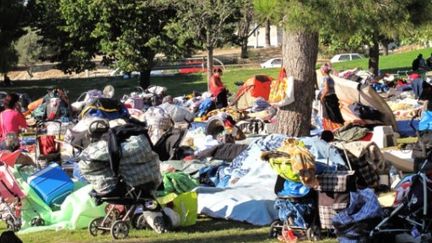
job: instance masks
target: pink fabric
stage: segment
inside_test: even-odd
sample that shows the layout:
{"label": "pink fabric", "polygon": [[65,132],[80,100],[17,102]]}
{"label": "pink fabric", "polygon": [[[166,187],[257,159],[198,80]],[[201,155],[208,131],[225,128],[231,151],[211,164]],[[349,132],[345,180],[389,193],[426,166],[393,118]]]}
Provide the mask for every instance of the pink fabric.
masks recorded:
{"label": "pink fabric", "polygon": [[25,119],[23,115],[19,112],[15,110],[9,109],[7,109],[1,113],[0,114],[0,132],[1,138],[3,138],[9,133],[13,132],[18,134],[20,130],[20,128],[27,128],[27,124]]}
{"label": "pink fabric", "polygon": [[413,73],[409,75],[408,76],[411,81],[415,79],[421,78],[420,74],[416,73]]}
{"label": "pink fabric", "polygon": [[0,194],[5,201],[8,202],[13,202],[16,197],[22,198],[24,197],[24,193],[23,192],[18,185],[18,184],[13,176],[12,172],[6,164],[0,163],[0,178],[3,183],[0,183]]}

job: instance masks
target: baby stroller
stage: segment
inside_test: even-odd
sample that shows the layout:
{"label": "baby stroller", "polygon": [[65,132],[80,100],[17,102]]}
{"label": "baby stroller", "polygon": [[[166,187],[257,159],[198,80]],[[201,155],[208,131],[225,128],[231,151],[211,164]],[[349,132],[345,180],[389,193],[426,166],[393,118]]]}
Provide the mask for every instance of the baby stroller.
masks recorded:
{"label": "baby stroller", "polygon": [[[401,201],[396,200],[394,206],[396,206],[370,233],[371,238],[373,238],[377,235],[381,234],[398,233],[409,233],[415,238],[419,238],[421,242],[428,242],[432,240],[431,229],[432,231],[432,204],[430,204],[430,198],[432,198],[432,183],[431,176],[426,173],[424,169],[427,162],[426,160],[419,171],[415,174],[401,181],[398,186],[402,189],[398,191],[404,195],[396,195]],[[403,191],[402,187],[405,188]]]}
{"label": "baby stroller", "polygon": [[[21,216],[22,204],[22,200],[25,196],[23,191],[20,188],[9,166],[5,163],[0,161],[0,215],[1,219],[5,221],[8,230],[17,231],[21,229],[22,223]],[[39,216],[32,218],[30,225],[33,226],[37,226],[44,225],[44,220]],[[37,213],[34,209],[32,210]]]}
{"label": "baby stroller", "polygon": [[[419,139],[419,144],[416,145],[423,149],[423,155],[419,156],[424,158],[423,162],[419,167],[417,164],[417,173],[405,178],[397,185],[396,190],[397,192],[394,208],[370,233],[371,238],[379,234],[401,233],[405,232],[411,234],[414,238],[418,239],[422,242],[430,242],[432,239],[432,206],[431,202],[432,194],[432,176],[430,166],[431,161],[432,163],[432,147],[429,143],[424,143],[424,138],[417,132]],[[416,130],[412,124],[415,117],[413,117],[411,121],[411,127]],[[415,161],[418,162],[418,157]]]}
{"label": "baby stroller", "polygon": [[279,210],[279,218],[272,223],[270,227],[270,238],[276,238],[280,236],[287,237],[284,233],[290,230],[298,239],[306,239],[310,241],[319,241],[321,238],[320,226],[319,221],[317,205],[317,193],[313,190],[300,190],[302,195],[289,195],[283,192],[285,183],[290,183],[280,176],[278,176],[275,187],[275,192],[278,196],[275,207]]}
{"label": "baby stroller", "polygon": [[[148,184],[138,188],[125,184],[123,180],[121,180],[115,191],[104,195],[99,194],[93,191],[92,196],[95,200],[97,205],[105,202],[110,204],[107,207],[107,213],[105,217],[97,218],[91,221],[88,227],[88,231],[92,236],[96,236],[100,233],[110,232],[113,239],[123,239],[127,237],[129,233],[130,225],[137,229],[144,229],[147,224],[146,214],[142,213],[136,214],[137,211],[149,212],[157,212],[161,211],[161,207],[157,202],[153,194],[149,192],[149,188],[154,188],[154,185]],[[166,217],[162,213],[159,217],[155,217],[152,222],[154,230],[159,233],[162,233],[166,231]]]}
{"label": "baby stroller", "polygon": [[99,205],[104,202],[111,204],[107,209],[107,216],[95,219],[89,224],[88,231],[93,236],[110,231],[113,239],[122,239],[128,236],[130,225],[138,229],[144,228],[147,224],[157,232],[162,233],[167,230],[166,219],[153,194],[161,182],[158,156],[152,150],[146,130],[136,124],[128,124],[109,129],[109,124],[103,120],[97,120],[89,125],[89,131],[93,142],[81,152],[79,166],[83,177],[92,185],[94,190],[91,195]]}

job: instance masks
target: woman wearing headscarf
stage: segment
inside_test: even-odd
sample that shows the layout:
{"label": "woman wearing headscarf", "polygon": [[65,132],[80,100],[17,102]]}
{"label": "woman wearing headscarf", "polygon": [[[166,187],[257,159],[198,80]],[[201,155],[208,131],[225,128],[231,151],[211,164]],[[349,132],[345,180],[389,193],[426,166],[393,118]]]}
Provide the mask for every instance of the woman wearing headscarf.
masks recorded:
{"label": "woman wearing headscarf", "polygon": [[321,103],[323,111],[323,129],[333,131],[340,127],[344,125],[344,120],[341,113],[339,105],[339,100],[335,92],[335,83],[330,75],[331,71],[331,65],[326,63],[320,69],[323,76],[321,85],[320,94],[319,98],[320,98]]}

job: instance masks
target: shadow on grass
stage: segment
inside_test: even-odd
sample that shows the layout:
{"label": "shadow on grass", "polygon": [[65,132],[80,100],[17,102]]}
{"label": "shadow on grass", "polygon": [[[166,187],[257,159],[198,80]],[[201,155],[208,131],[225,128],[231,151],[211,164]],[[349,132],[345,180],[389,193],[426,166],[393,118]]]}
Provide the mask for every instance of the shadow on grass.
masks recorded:
{"label": "shadow on grass", "polygon": [[409,74],[412,70],[412,68],[410,66],[406,66],[404,67],[399,67],[384,69],[380,70],[385,73],[390,73],[395,74],[399,71],[404,73],[402,75],[407,71]]}
{"label": "shadow on grass", "polygon": [[212,235],[193,238],[187,239],[173,239],[153,240],[145,240],[145,242],[150,243],[168,242],[173,243],[180,243],[203,242],[262,242],[269,241],[268,234],[253,232],[249,232],[245,233],[232,235],[231,234],[220,236],[222,235]]}
{"label": "shadow on grass", "polygon": [[[134,88],[140,84],[138,78],[124,79],[121,77],[92,77],[88,78],[58,79],[21,80],[14,80],[11,87],[0,86],[0,91],[26,93],[34,100],[44,96],[48,90],[56,87],[65,89],[69,91],[69,98],[74,101],[84,92],[93,89],[103,89],[105,85],[113,85],[116,90],[115,95],[116,98],[120,98],[125,94],[129,93],[134,90]],[[152,77],[151,84],[164,86],[168,88],[168,93],[175,96],[182,95],[186,93],[189,93],[193,90],[204,90],[206,86],[203,76],[194,74],[195,75],[177,75],[162,77]]]}
{"label": "shadow on grass", "polygon": [[224,220],[220,219],[214,219],[206,218],[200,220],[199,223],[192,227],[183,228],[178,231],[181,232],[189,232],[187,233],[204,232],[217,231],[233,229],[240,229],[244,230],[253,229],[258,229],[263,227],[261,226],[256,226],[249,224],[240,222]]}

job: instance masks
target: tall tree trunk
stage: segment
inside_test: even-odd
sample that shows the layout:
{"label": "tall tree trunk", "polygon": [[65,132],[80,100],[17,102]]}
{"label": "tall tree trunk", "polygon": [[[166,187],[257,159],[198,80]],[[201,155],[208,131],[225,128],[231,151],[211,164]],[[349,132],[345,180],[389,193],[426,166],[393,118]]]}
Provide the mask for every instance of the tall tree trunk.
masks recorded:
{"label": "tall tree trunk", "polygon": [[147,63],[143,64],[140,69],[140,77],[139,82],[141,87],[144,89],[148,88],[149,85],[150,87],[150,77],[151,71],[154,66],[154,58],[156,54],[150,50],[146,49],[142,50],[142,53],[146,53],[146,57]]}
{"label": "tall tree trunk", "polygon": [[151,68],[147,68],[149,69],[141,70],[140,73],[140,80],[139,78],[140,85],[143,89],[147,89],[150,85],[150,78]]}
{"label": "tall tree trunk", "polygon": [[312,104],[314,97],[314,90],[316,79],[315,67],[318,53],[318,33],[314,32],[296,31],[288,32],[284,29],[283,36],[283,63],[288,75],[294,77],[294,90],[295,102],[289,105],[280,108],[277,114],[277,122],[274,128],[276,133],[286,134],[290,136],[306,136],[310,135],[311,121]]}
{"label": "tall tree trunk", "polygon": [[249,39],[245,38],[241,41],[241,58],[243,59],[247,59],[248,57],[248,40]]}
{"label": "tall tree trunk", "polygon": [[389,54],[389,47],[388,49],[389,41],[386,39],[385,39],[381,41],[381,45],[383,46],[383,55],[386,56]]}
{"label": "tall tree trunk", "polygon": [[207,90],[209,90],[209,82],[213,72],[213,47],[207,47]]}
{"label": "tall tree trunk", "polygon": [[378,75],[379,67],[379,44],[377,40],[375,38],[371,47],[369,50],[369,61],[368,65],[369,71],[373,73],[376,77]]}
{"label": "tall tree trunk", "polygon": [[267,19],[265,25],[265,48],[269,48],[271,45],[270,30],[271,32],[271,24],[269,19]]}

